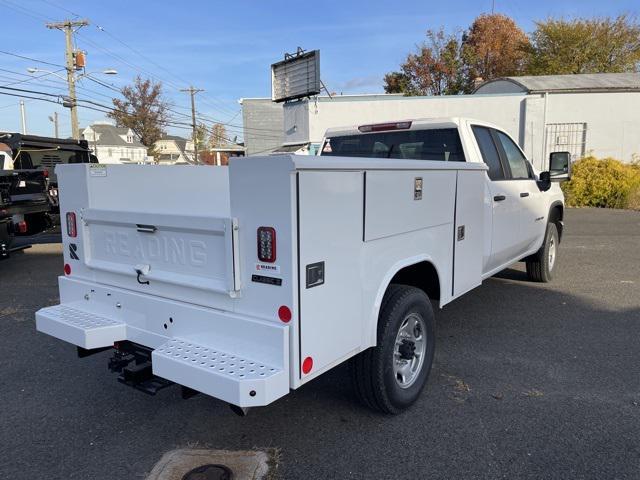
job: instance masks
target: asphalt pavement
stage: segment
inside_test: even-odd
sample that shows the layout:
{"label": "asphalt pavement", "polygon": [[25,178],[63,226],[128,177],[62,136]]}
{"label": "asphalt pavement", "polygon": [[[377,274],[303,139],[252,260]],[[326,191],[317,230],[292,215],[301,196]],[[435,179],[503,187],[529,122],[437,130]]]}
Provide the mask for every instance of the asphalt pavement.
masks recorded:
{"label": "asphalt pavement", "polygon": [[41,307],[57,303],[57,276],[62,270],[61,245],[37,245],[0,263],[0,479],[143,479],[167,450],[183,447],[206,447],[231,450],[279,449],[278,478],[291,479],[498,479],[640,479],[640,212],[582,209],[568,211],[556,278],[549,285],[527,282],[523,265],[514,266],[437,312],[437,346],[434,366],[427,388],[415,406],[399,416],[385,416],[367,410],[355,401],[345,366],[340,366],[267,407],[252,410],[246,418],[238,417],[221,401],[202,395],[183,401],[176,386],[151,397],[118,383],[107,367],[108,352],[83,359],[77,358],[73,346],[35,331],[34,312]]}

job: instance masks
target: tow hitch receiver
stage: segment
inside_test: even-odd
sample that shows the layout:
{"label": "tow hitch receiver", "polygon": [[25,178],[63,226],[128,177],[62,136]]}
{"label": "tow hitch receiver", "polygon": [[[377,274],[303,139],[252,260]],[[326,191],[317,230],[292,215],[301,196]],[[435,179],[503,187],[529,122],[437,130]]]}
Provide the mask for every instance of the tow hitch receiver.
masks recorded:
{"label": "tow hitch receiver", "polygon": [[152,349],[127,341],[114,343],[115,352],[109,362],[109,370],[119,374],[118,381],[126,385],[130,386],[150,395],[155,395],[159,390],[173,385],[173,382],[153,375],[152,368],[151,355]]}

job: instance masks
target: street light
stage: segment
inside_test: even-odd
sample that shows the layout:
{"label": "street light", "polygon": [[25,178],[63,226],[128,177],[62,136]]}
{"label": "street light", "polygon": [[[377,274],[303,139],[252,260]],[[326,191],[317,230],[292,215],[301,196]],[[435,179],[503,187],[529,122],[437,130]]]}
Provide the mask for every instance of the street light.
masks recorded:
{"label": "street light", "polygon": [[[78,77],[74,77],[74,81],[81,79],[85,77],[89,77],[93,74],[100,73],[104,75],[117,75],[118,71],[115,69],[106,69],[100,72],[87,72],[77,76]],[[27,72],[32,73],[39,73],[39,72],[48,74],[53,75],[66,81],[68,79],[60,75],[56,72],[41,69],[34,67],[27,68]]]}
{"label": "street light", "polygon": [[[63,106],[68,107],[70,110],[72,136],[75,140],[80,138],[79,125],[77,113],[77,102],[75,90],[76,81],[85,77],[90,78],[91,73],[99,73],[97,72],[86,72],[80,75],[76,76],[74,70],[70,67],[66,67],[67,75],[66,79],[57,73],[52,71],[39,69],[35,67],[30,67],[26,69],[30,73],[42,72],[46,74],[42,76],[53,75],[67,82],[69,91],[69,96],[65,98],[63,96]],[[104,69],[101,73],[105,75],[116,75],[118,72],[114,69]]]}

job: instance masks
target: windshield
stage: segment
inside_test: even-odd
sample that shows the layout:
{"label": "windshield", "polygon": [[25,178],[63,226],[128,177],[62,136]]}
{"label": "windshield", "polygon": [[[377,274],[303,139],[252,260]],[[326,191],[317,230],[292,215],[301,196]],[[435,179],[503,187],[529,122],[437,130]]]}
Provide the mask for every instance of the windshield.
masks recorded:
{"label": "windshield", "polygon": [[446,128],[440,129],[391,131],[328,137],[323,146],[321,156],[371,157],[378,158],[413,159],[445,161],[466,161],[457,128]]}

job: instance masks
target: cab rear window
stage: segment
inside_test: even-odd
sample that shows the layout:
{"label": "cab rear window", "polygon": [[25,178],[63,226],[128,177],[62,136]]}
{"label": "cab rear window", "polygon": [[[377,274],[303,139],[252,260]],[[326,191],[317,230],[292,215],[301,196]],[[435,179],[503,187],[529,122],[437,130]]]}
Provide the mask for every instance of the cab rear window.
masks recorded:
{"label": "cab rear window", "polygon": [[328,137],[322,149],[322,156],[362,157],[429,160],[444,161],[466,161],[458,132],[454,127],[444,129],[410,130],[339,136]]}

